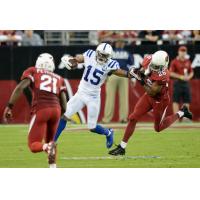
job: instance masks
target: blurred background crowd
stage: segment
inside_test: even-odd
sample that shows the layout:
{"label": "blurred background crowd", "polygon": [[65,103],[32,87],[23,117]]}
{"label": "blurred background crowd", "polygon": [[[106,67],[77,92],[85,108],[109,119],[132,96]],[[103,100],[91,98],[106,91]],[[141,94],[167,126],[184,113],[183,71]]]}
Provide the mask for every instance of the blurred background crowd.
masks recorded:
{"label": "blurred background crowd", "polygon": [[176,44],[180,45],[185,44],[200,44],[200,30],[125,30],[115,31],[109,30],[94,31],[96,30],[90,31],[54,31],[48,30],[44,31],[40,30],[35,31],[31,30],[0,30],[0,45],[3,46],[7,45],[22,46],[31,46],[54,45],[96,45],[100,42],[114,42],[120,38],[125,40],[128,45],[155,44],[159,45],[168,44]]}

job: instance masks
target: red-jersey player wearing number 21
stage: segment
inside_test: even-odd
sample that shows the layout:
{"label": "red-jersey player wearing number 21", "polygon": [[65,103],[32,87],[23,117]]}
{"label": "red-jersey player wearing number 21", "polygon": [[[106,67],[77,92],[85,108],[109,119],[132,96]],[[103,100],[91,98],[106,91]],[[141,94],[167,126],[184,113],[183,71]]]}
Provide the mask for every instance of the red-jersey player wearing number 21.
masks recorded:
{"label": "red-jersey player wearing number 21", "polygon": [[124,136],[120,144],[114,149],[109,152],[109,154],[117,156],[118,155],[124,155],[126,146],[130,137],[131,137],[134,132],[137,121],[145,114],[153,109],[154,121],[154,128],[157,133],[167,128],[172,124],[178,119],[184,117],[188,117],[186,118],[192,119],[192,114],[185,105],[182,109],[175,114],[166,117],[166,111],[168,107],[170,102],[168,85],[169,83],[169,72],[167,68],[168,67],[169,59],[168,54],[164,51],[160,50],[151,55],[146,56],[143,61],[141,70],[136,70],[133,68],[131,73],[139,81],[144,88],[145,92],[143,96],[139,100],[136,104],[133,113],[129,117],[129,121],[125,131]]}
{"label": "red-jersey player wearing number 21", "polygon": [[21,78],[21,82],[17,85],[10,98],[7,106],[4,112],[4,117],[5,121],[6,121],[12,118],[12,109],[15,103],[25,88],[29,87],[32,89],[33,95],[32,105],[31,112],[32,116],[29,129],[28,142],[29,149],[34,153],[45,151],[48,155],[48,163],[51,168],[56,168],[56,146],[53,140],[58,124],[61,114],[66,111],[66,88],[64,83],[64,79],[60,76],[54,73],[55,66],[53,56],[47,53],[42,53],[37,59],[35,67],[30,67],[26,70],[24,72]]}

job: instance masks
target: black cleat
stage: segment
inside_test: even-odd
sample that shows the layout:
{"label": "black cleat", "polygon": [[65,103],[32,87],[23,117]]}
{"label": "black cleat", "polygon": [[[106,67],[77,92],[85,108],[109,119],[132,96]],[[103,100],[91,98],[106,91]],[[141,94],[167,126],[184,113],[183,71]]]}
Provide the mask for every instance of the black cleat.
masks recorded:
{"label": "black cleat", "polygon": [[192,120],[193,115],[192,114],[189,110],[187,106],[184,105],[180,110],[183,112],[184,112],[183,118],[184,117],[185,117],[191,120]]}
{"label": "black cleat", "polygon": [[121,155],[125,155],[125,149],[121,147],[120,143],[116,148],[108,152],[108,154],[116,156]]}

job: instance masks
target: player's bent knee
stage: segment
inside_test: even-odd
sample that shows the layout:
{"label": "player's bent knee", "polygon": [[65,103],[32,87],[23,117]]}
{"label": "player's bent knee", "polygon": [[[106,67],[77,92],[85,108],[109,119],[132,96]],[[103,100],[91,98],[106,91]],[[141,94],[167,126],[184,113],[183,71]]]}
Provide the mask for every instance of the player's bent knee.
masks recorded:
{"label": "player's bent knee", "polygon": [[29,143],[29,145],[28,145],[31,152],[34,153],[42,152],[43,150],[42,145],[43,147],[42,143],[38,142],[32,142],[34,143]]}
{"label": "player's bent knee", "polygon": [[33,153],[37,153],[38,152],[34,147],[30,146],[29,147],[30,151]]}

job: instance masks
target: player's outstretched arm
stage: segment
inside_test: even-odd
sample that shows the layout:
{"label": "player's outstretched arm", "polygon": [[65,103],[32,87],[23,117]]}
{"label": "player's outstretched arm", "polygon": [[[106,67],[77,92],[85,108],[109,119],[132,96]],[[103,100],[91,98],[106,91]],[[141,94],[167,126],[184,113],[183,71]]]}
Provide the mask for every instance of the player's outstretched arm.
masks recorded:
{"label": "player's outstretched arm", "polygon": [[13,92],[9,100],[9,104],[10,104],[14,105],[22,93],[24,89],[28,87],[29,85],[30,87],[31,81],[31,80],[27,78],[23,80],[16,86],[16,87]]}
{"label": "player's outstretched arm", "polygon": [[118,69],[114,71],[113,74],[120,77],[132,78],[129,72],[121,69]]}
{"label": "player's outstretched arm", "polygon": [[73,58],[79,63],[84,63],[84,56],[81,54],[77,55]]}
{"label": "player's outstretched arm", "polygon": [[60,95],[60,100],[61,110],[61,114],[64,114],[66,112],[67,102],[66,98],[66,94],[63,90]]}
{"label": "player's outstretched arm", "polygon": [[31,81],[30,79],[25,79],[23,80],[17,85],[12,94],[9,100],[7,107],[5,109],[3,119],[4,117],[4,121],[7,121],[7,119],[11,119],[12,117],[12,109],[14,105],[22,93],[24,89],[28,87],[29,85],[30,87]]}

